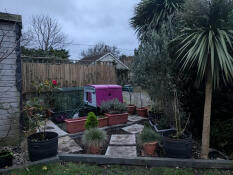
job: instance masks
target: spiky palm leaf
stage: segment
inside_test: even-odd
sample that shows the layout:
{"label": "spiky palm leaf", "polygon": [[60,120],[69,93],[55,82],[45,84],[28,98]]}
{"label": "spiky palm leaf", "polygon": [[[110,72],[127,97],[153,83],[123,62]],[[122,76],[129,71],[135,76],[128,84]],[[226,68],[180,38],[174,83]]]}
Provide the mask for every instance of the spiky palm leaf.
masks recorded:
{"label": "spiky palm leaf", "polygon": [[138,33],[139,38],[143,34],[150,29],[154,29],[158,31],[161,27],[163,22],[164,22],[168,21],[170,16],[174,14],[177,10],[181,9],[184,0],[142,0],[137,6],[135,9],[135,16],[131,18],[130,22],[133,27],[135,28]]}
{"label": "spiky palm leaf", "polygon": [[216,87],[219,86],[220,79],[225,83],[232,81],[233,77],[233,61],[232,52],[233,30],[233,26],[229,24],[231,24],[232,19],[231,17],[233,8],[231,0],[211,0],[213,1],[205,0],[190,0],[189,6],[185,7],[192,7],[185,10],[187,10],[183,19],[186,26],[182,32],[183,34],[174,40],[179,41],[178,57],[181,63],[181,70],[185,71],[195,67],[197,68],[197,73],[198,81],[201,82],[205,77],[209,68],[211,71],[214,86]]}

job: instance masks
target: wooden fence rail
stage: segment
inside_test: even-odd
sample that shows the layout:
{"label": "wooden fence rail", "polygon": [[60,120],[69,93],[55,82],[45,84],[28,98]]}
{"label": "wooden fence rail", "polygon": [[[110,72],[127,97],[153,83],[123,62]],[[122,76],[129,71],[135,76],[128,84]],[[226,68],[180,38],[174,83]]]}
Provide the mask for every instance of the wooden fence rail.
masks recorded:
{"label": "wooden fence rail", "polygon": [[32,63],[23,63],[22,66],[22,74],[23,92],[29,92],[33,91],[33,82],[38,82],[46,80],[57,80],[59,87],[70,87],[83,86],[89,84],[113,84],[117,83],[117,77],[115,69],[113,66],[102,64],[91,65],[71,64],[54,64]]}

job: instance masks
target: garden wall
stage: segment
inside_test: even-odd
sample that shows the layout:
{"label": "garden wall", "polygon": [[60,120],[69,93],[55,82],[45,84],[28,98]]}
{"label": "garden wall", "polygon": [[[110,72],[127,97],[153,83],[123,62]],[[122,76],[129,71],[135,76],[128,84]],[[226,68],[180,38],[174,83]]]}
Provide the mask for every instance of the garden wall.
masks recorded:
{"label": "garden wall", "polygon": [[18,142],[19,138],[19,127],[21,95],[21,68],[20,47],[21,25],[21,16],[4,13],[0,13],[0,146],[9,143],[14,144]]}
{"label": "garden wall", "polygon": [[23,88],[24,93],[33,91],[33,82],[39,82],[45,80],[57,80],[59,87],[72,87],[83,86],[89,84],[116,84],[117,82],[117,76],[116,72],[115,67],[109,65],[101,64],[91,65],[69,64],[56,64],[36,63],[23,63],[22,66]]}

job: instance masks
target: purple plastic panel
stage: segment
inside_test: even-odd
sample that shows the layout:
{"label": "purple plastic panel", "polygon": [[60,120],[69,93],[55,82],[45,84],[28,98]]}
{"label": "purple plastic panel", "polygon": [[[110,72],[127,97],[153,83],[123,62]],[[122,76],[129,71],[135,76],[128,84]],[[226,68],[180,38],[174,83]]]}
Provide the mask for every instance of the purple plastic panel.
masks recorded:
{"label": "purple plastic panel", "polygon": [[122,88],[121,86],[117,85],[87,85],[93,87],[96,89],[96,101],[97,107],[101,107],[100,106],[103,101],[108,101],[113,99],[117,99],[121,102],[123,103]]}

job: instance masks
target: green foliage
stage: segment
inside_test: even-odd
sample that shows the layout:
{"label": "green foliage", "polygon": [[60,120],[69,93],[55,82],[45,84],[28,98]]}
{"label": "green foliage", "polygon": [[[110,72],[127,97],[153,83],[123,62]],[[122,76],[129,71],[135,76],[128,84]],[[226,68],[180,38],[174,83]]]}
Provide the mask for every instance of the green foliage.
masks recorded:
{"label": "green foliage", "polygon": [[228,0],[211,0],[213,1],[205,0],[190,0],[185,4],[185,8],[180,18],[183,22],[182,30],[182,34],[174,40],[178,43],[177,52],[177,58],[179,59],[181,66],[181,70],[184,72],[190,72],[191,68],[196,68],[197,79],[200,84],[205,78],[208,70],[212,70],[211,71],[214,87],[219,87],[221,79],[223,83],[232,82],[233,76],[232,38],[233,36],[233,26],[232,24],[233,20],[232,16],[233,6],[233,2]]}
{"label": "green foliage", "polygon": [[89,112],[88,115],[87,119],[85,123],[85,127],[86,129],[97,128],[98,126],[98,120],[94,112]]}
{"label": "green foliage", "polygon": [[133,27],[135,28],[138,33],[140,37],[146,34],[149,30],[153,30],[157,31],[161,30],[162,26],[168,22],[167,28],[171,27],[172,20],[176,12],[183,8],[182,7],[184,0],[142,0],[136,7],[134,17],[132,17],[130,22]]}
{"label": "green foliage", "polygon": [[213,138],[211,141],[212,148],[213,147],[217,149],[224,150],[224,152],[231,153],[232,155],[233,147],[233,139],[232,141],[233,135],[233,119],[230,119],[226,120],[217,120],[213,122],[211,132],[211,137]]}
{"label": "green foliage", "polygon": [[69,52],[67,50],[63,49],[55,49],[51,48],[47,51],[40,49],[29,48],[21,47],[21,53],[23,56],[36,57],[56,57],[62,59],[60,58],[64,59],[68,59],[69,57]]}
{"label": "green foliage", "polygon": [[106,139],[107,138],[106,133],[105,131],[98,128],[93,128],[86,130],[83,135],[82,138],[82,143],[88,147],[95,146],[102,146],[104,143]]}
{"label": "green foliage", "polygon": [[121,113],[127,112],[127,108],[125,104],[121,103],[118,99],[112,99],[114,100],[110,100],[102,103],[100,107],[102,113],[120,114]]}
{"label": "green foliage", "polygon": [[[41,126],[45,126],[47,120],[49,116],[47,111],[51,111],[53,108],[53,93],[56,88],[57,83],[55,80],[51,81],[46,80],[46,81],[36,84],[35,82],[34,85],[36,92],[36,96],[31,97],[30,99],[26,101],[23,107],[23,121],[24,131],[26,135],[30,135],[36,132],[37,130],[44,133],[45,131],[46,130],[42,130]],[[44,98],[41,93],[43,92],[46,90],[47,94]]]}
{"label": "green foliage", "polygon": [[85,175],[99,175],[103,174],[108,175],[117,175],[115,174],[124,175],[179,175],[232,175],[232,171],[226,170],[227,171],[222,170],[210,169],[206,170],[204,169],[170,168],[164,168],[152,167],[154,168],[149,167],[145,168],[144,166],[135,166],[117,165],[99,166],[92,164],[73,163],[69,162],[65,162],[61,163],[60,162],[58,163],[49,163],[45,165],[35,165],[20,169],[10,171],[5,175],[50,175],[54,174],[59,175],[78,175],[76,174]]}
{"label": "green foliage", "polygon": [[137,140],[140,145],[144,145],[143,144],[148,142],[159,141],[161,138],[159,134],[154,131],[149,127],[144,127],[143,131],[137,136]]}
{"label": "green foliage", "polygon": [[164,129],[169,129],[171,127],[170,124],[170,120],[169,122],[168,118],[164,117],[160,117],[162,118],[157,122],[158,126],[157,127],[159,130]]}
{"label": "green foliage", "polygon": [[168,54],[168,39],[165,34],[161,34],[161,35],[151,32],[147,33],[149,40],[143,40],[140,45],[134,60],[132,68],[133,76],[133,82],[140,86],[148,92],[151,98],[154,102],[156,106],[160,106],[160,108],[164,110],[166,116],[171,116],[172,109],[171,105],[171,90],[173,87],[174,81],[177,79],[173,72],[174,61]]}

